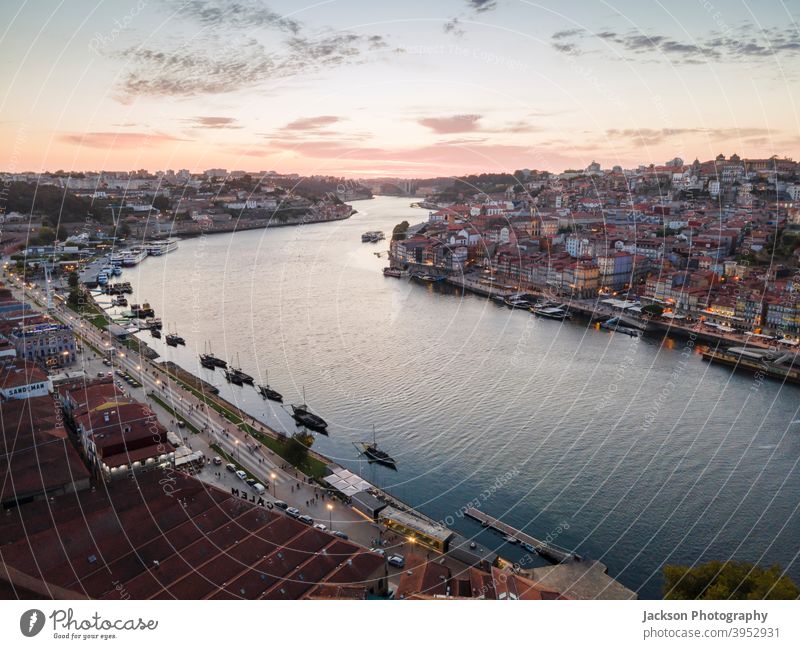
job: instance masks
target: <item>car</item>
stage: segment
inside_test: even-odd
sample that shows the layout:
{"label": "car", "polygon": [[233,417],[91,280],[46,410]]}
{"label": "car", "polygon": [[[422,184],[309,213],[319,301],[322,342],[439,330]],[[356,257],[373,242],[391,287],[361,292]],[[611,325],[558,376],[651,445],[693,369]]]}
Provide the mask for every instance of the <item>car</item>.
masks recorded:
{"label": "car", "polygon": [[253,487],[258,482],[253,478],[249,478],[244,481],[249,485],[247,486]]}
{"label": "car", "polygon": [[260,495],[263,495],[266,491],[266,489],[263,484],[256,482],[250,486]]}
{"label": "car", "polygon": [[234,464],[230,463],[229,463],[226,465],[226,469],[231,472],[236,472],[236,467]]}
{"label": "car", "polygon": [[220,457],[216,456],[215,456],[212,461],[213,461],[213,464],[218,466],[222,464],[222,461]]}
{"label": "car", "polygon": [[288,504],[285,502],[281,500],[276,500],[274,503],[275,506],[281,509],[285,510],[288,508]]}
{"label": "car", "polygon": [[405,564],[404,557],[401,555],[392,555],[386,560],[390,565],[397,568],[403,568]]}
{"label": "car", "polygon": [[183,420],[177,420],[177,426],[180,428],[185,428],[186,424]]}
{"label": "car", "polygon": [[245,480],[247,477],[247,473],[242,470],[237,470],[235,473],[237,477],[241,480]]}
{"label": "car", "polygon": [[293,507],[288,507],[286,510],[287,515],[288,515],[294,518],[298,518],[301,514],[301,513],[297,508]]}
{"label": "car", "polygon": [[375,553],[383,557],[385,556],[385,550],[378,548],[373,547],[369,549],[371,550],[370,551]]}
{"label": "car", "polygon": [[109,359],[105,359],[101,362],[103,362],[103,364],[110,367],[112,364],[110,360]]}
{"label": "car", "polygon": [[321,523],[316,523],[312,526],[322,531],[326,531],[328,527]]}
{"label": "car", "polygon": [[349,539],[349,536],[343,532],[334,530],[333,532],[332,530],[332,534],[342,539],[347,540]]}
{"label": "car", "polygon": [[98,372],[96,376],[101,378],[105,376],[106,375],[102,372]]}
{"label": "car", "polygon": [[312,525],[314,521],[312,520],[314,519],[307,515],[301,515],[297,517],[297,521],[298,520],[308,525]]}

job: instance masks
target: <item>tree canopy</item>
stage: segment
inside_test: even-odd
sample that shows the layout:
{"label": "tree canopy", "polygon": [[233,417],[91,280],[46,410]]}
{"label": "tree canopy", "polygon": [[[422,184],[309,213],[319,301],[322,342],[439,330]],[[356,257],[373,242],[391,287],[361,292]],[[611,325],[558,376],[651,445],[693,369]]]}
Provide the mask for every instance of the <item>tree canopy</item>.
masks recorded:
{"label": "tree canopy", "polygon": [[746,600],[769,599],[797,599],[800,595],[800,590],[790,578],[782,574],[781,568],[777,564],[766,569],[746,562],[731,561],[725,562],[712,561],[692,567],[679,565],[668,565],[664,567],[664,599],[741,599]]}

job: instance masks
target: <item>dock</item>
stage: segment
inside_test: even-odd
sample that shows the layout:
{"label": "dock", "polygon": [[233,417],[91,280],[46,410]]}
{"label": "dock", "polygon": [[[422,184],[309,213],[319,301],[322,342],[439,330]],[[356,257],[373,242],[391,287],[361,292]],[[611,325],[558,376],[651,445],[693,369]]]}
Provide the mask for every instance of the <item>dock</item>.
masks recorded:
{"label": "dock", "polygon": [[475,508],[467,508],[464,513],[482,524],[503,534],[517,539],[522,543],[526,543],[534,548],[540,556],[554,563],[564,563],[581,561],[581,557],[578,555],[536,538],[513,527]]}
{"label": "dock", "polygon": [[544,541],[540,540],[474,508],[469,508],[463,513],[484,525],[506,535],[511,536],[533,547],[537,553],[555,565],[529,569],[518,568],[517,572],[535,581],[542,586],[553,590],[573,599],[594,599],[637,600],[637,594],[608,575],[607,567],[599,561],[591,559],[585,559],[574,553]]}

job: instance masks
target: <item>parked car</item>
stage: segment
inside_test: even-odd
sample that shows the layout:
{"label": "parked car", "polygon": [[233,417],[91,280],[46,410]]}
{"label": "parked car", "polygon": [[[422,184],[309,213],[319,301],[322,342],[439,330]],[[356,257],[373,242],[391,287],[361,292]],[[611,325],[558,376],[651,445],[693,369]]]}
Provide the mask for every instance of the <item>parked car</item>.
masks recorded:
{"label": "parked car", "polygon": [[236,472],[236,476],[241,480],[245,480],[247,478],[247,474],[243,471],[241,470],[237,470]]}
{"label": "parked car", "polygon": [[276,500],[274,503],[275,506],[281,509],[285,510],[288,508],[288,504],[285,502],[280,500]]}
{"label": "parked car", "polygon": [[349,540],[349,536],[343,532],[334,530],[332,533],[334,535],[345,540]]}
{"label": "parked car", "polygon": [[324,531],[328,530],[327,529],[327,528],[324,524],[320,523],[315,523],[313,526],[317,529]]}
{"label": "parked car", "polygon": [[266,491],[266,489],[263,484],[256,482],[252,485],[252,487],[259,495],[263,495]]}
{"label": "parked car", "polygon": [[247,486],[253,487],[258,482],[253,478],[249,478],[244,481],[249,485]]}
{"label": "parked car", "polygon": [[397,568],[403,568],[405,564],[403,555],[392,555],[386,560],[390,565]]}
{"label": "parked car", "polygon": [[236,467],[234,464],[230,463],[229,463],[226,465],[226,469],[231,472],[236,472]]}
{"label": "parked car", "polygon": [[308,525],[312,525],[314,521],[313,522],[313,518],[309,516],[304,514],[297,517],[298,520]]}
{"label": "parked car", "polygon": [[186,424],[183,420],[177,420],[177,426],[180,428],[185,428]]}
{"label": "parked car", "polygon": [[371,550],[370,551],[375,553],[383,557],[385,556],[385,550],[378,548],[373,547],[369,549]]}
{"label": "parked car", "polygon": [[286,513],[290,516],[294,518],[298,518],[301,514],[301,513],[297,508],[293,507],[289,507],[286,509]]}
{"label": "parked car", "polygon": [[212,461],[213,461],[213,464],[218,466],[222,464],[222,461],[220,457],[216,456],[215,456]]}

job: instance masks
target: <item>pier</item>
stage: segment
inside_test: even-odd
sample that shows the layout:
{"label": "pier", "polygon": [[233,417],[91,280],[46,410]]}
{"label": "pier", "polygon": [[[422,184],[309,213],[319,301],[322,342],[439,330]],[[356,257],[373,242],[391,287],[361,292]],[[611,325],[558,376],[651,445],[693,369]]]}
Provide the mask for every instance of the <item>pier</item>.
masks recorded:
{"label": "pier", "polygon": [[535,581],[541,586],[554,590],[574,599],[598,599],[637,600],[637,594],[608,575],[606,566],[599,561],[583,558],[578,555],[536,538],[474,508],[468,508],[464,513],[469,517],[494,530],[528,544],[534,548],[538,554],[556,565],[527,569],[515,567],[514,570]]}
{"label": "pier", "polygon": [[554,563],[561,563],[582,561],[580,556],[536,538],[474,508],[468,508],[464,513],[468,516],[478,521],[483,525],[506,535],[517,539],[522,543],[526,543],[534,548],[539,555]]}

